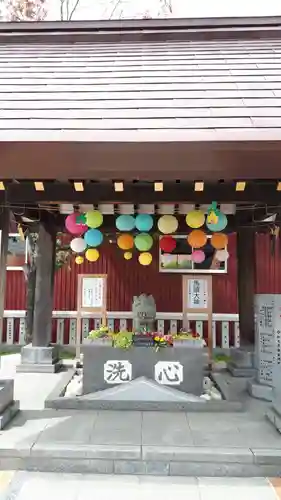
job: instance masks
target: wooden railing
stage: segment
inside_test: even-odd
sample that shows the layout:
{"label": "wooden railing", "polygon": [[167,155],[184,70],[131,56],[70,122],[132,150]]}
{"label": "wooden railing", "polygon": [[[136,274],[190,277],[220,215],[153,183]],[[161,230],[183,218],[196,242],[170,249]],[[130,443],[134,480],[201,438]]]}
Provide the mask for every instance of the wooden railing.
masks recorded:
{"label": "wooden railing", "polygon": [[[226,349],[240,346],[239,319],[238,314],[213,314],[213,348],[219,347]],[[67,345],[74,346],[76,342],[77,316],[76,311],[53,311],[52,342],[62,345]],[[14,345],[24,345],[25,341],[26,315],[26,311],[10,311],[6,310],[4,314],[4,325],[0,342],[1,344]],[[174,333],[179,332],[182,327],[182,313],[163,313],[159,312],[156,317],[157,323],[157,331]],[[132,329],[132,312],[108,312],[107,317],[109,328],[113,331]],[[201,337],[207,338],[207,314],[191,314],[189,317],[192,330],[200,334]],[[90,315],[84,314],[82,320],[82,331],[83,337],[87,336],[90,330],[98,328],[101,322],[101,318],[97,315]]]}

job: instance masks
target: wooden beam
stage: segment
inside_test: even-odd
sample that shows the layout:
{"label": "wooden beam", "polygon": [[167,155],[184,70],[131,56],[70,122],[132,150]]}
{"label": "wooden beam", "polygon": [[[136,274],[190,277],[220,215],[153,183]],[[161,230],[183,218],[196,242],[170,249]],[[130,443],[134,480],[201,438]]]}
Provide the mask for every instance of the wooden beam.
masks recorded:
{"label": "wooden beam", "polygon": [[194,182],[165,182],[163,192],[154,192],[153,183],[125,183],[123,192],[114,192],[113,183],[109,182],[86,183],[83,192],[76,192],[70,183],[45,182],[45,191],[35,191],[32,181],[8,185],[6,191],[0,192],[0,204],[8,203],[12,205],[27,204],[49,204],[70,203],[74,204],[121,203],[147,204],[176,203],[210,204],[213,200],[219,203],[232,203],[236,204],[243,203],[277,205],[281,204],[281,192],[276,190],[276,181],[268,183],[247,182],[245,191],[235,192],[235,182],[221,183],[205,183],[203,192],[194,192]]}
{"label": "wooden beam", "polygon": [[0,321],[1,337],[3,340],[3,320],[5,301],[6,277],[7,260],[8,248],[8,243],[10,220],[10,212],[9,208],[5,208],[0,211],[0,264]]}
{"label": "wooden beam", "polygon": [[35,346],[48,346],[51,340],[52,317],[53,303],[53,284],[54,278],[55,256],[56,234],[54,227],[45,223],[41,223],[39,227],[38,250],[38,255],[36,263],[36,283],[34,307],[34,316],[33,325],[32,344]]}
{"label": "wooden beam", "polygon": [[253,344],[255,336],[254,309],[255,281],[256,264],[255,251],[255,231],[248,228],[239,228],[237,235],[237,257],[238,273],[237,275],[239,316],[241,344]]}

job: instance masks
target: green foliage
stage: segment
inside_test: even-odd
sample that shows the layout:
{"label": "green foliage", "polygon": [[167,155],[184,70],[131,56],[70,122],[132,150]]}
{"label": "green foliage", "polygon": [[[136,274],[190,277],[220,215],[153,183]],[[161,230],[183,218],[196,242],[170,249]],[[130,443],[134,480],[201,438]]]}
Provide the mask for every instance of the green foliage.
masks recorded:
{"label": "green foliage", "polygon": [[131,332],[121,331],[113,336],[113,345],[115,348],[126,349],[130,348],[132,346],[133,340],[133,332]]}

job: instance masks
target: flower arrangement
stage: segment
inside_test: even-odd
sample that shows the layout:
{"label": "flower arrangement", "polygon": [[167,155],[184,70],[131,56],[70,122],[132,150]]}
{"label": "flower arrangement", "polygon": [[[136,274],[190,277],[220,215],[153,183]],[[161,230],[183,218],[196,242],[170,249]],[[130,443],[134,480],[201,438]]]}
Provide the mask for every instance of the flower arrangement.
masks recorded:
{"label": "flower arrangement", "polygon": [[155,332],[151,334],[153,339],[153,344],[157,352],[160,348],[166,347],[170,347],[173,346],[173,338],[171,334],[166,335],[158,332]]}
{"label": "flower arrangement", "polygon": [[194,331],[190,330],[186,331],[182,330],[174,335],[173,334],[173,338],[179,340],[201,340],[201,338],[200,334]]}

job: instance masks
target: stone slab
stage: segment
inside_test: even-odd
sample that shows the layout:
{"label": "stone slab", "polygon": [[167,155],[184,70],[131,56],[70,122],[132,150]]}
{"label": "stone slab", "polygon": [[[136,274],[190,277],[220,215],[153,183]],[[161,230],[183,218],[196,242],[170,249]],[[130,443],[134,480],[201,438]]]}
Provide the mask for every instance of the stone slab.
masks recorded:
{"label": "stone slab", "polygon": [[229,362],[227,366],[228,370],[234,378],[235,377],[242,377],[249,378],[254,377],[256,370],[253,368],[244,368],[236,367],[233,363]]}
{"label": "stone slab", "polygon": [[12,401],[4,410],[0,415],[0,430],[4,429],[9,422],[14,418],[19,411],[19,401]]}
{"label": "stone slab", "polygon": [[180,362],[183,367],[183,381],[173,387],[186,393],[193,394],[198,396],[202,394],[204,371],[207,360],[207,355],[203,349],[193,348],[180,348],[174,347],[161,349],[157,352],[152,348],[146,348],[145,355],[141,355],[144,348],[138,347],[132,347],[128,350],[99,346],[88,345],[81,348],[84,355],[83,384],[83,394],[87,394],[109,388],[117,384],[108,384],[104,379],[104,366],[106,362],[111,360],[126,361],[130,361],[132,368],[132,380],[143,376],[154,381],[154,368],[157,362],[161,361]]}
{"label": "stone slab", "polygon": [[[190,447],[180,446],[176,447],[168,446],[142,446],[143,459],[149,461],[188,462],[223,463],[227,462],[232,463],[238,463],[253,464],[253,452],[249,449],[223,448],[201,447]],[[274,452],[279,450],[272,450],[273,455],[274,457]]]}
{"label": "stone slab", "polygon": [[271,422],[278,432],[281,434],[281,416],[274,406],[271,406],[273,407],[269,409],[266,414],[267,419]]}
{"label": "stone slab", "polygon": [[14,380],[12,379],[2,379],[4,380],[0,380],[0,415],[6,408],[9,405],[13,402],[14,396]]}
{"label": "stone slab", "polygon": [[56,373],[61,370],[62,366],[63,366],[61,362],[60,361],[58,362],[53,364],[47,365],[49,364],[24,364],[22,363],[18,365],[16,371],[19,373]]}
{"label": "stone slab", "polygon": [[265,385],[260,384],[256,381],[254,380],[250,380],[247,385],[249,393],[252,397],[263,400],[271,402],[273,396],[272,387]]}

